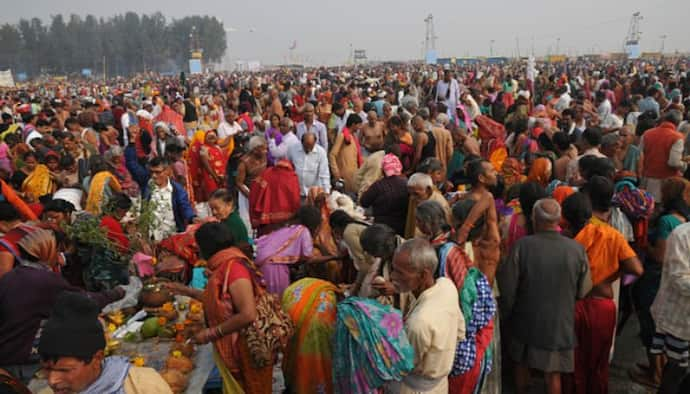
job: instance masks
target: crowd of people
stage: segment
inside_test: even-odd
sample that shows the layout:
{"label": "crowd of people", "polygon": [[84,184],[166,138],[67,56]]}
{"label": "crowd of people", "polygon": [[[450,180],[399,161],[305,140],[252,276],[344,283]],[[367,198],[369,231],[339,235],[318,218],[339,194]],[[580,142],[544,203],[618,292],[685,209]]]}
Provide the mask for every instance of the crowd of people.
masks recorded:
{"label": "crowd of people", "polygon": [[631,380],[664,393],[686,392],[690,328],[690,207],[690,82],[686,62],[569,61],[562,64],[519,62],[500,65],[438,66],[411,64],[166,77],[151,74],[105,81],[45,81],[0,91],[0,367],[2,384],[20,393],[37,374],[46,377],[50,393],[171,392],[156,372],[117,356],[105,357],[99,310],[125,296],[133,277],[145,277],[141,258],[178,258],[168,290],[203,302],[206,327],[193,335],[194,344],[213,343],[214,359],[226,393],[271,393],[275,363],[280,363],[288,393],[499,393],[508,385],[520,394],[528,393],[532,375],[543,375],[546,393],[607,393],[616,335],[635,314],[648,360],[628,372]]}

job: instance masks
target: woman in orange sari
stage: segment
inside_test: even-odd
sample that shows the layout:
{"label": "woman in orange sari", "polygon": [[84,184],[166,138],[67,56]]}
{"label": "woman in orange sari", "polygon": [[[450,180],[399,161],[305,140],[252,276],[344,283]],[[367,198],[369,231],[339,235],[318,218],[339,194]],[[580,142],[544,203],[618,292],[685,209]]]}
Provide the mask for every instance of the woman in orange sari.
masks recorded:
{"label": "woman in orange sari", "polygon": [[214,359],[223,380],[223,393],[270,394],[272,390],[272,378],[273,366],[256,367],[252,361],[247,337],[243,330],[255,321],[257,314],[255,295],[265,290],[260,283],[260,275],[253,264],[240,250],[235,247],[232,235],[227,227],[220,223],[206,223],[197,230],[195,237],[201,256],[207,260],[208,283],[205,290],[194,289],[175,282],[167,283],[166,287],[174,293],[188,296],[202,302],[207,328],[198,331],[191,340],[196,344],[213,343]]}
{"label": "woman in orange sari", "polygon": [[205,133],[204,143],[196,142],[194,148],[190,154],[195,157],[190,164],[193,177],[198,177],[198,188],[195,194],[197,202],[207,202],[210,195],[216,190],[225,186],[225,173],[227,162],[227,156],[217,144],[218,140],[218,136],[216,130],[210,130]]}

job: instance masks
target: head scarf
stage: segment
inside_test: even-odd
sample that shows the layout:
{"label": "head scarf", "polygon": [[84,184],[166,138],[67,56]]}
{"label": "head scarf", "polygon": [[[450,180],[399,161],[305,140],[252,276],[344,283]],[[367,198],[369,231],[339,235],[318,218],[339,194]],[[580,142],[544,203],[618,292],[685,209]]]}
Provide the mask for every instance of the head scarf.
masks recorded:
{"label": "head scarf", "polygon": [[524,182],[526,178],[524,174],[524,167],[522,163],[517,159],[511,157],[506,159],[503,163],[501,170],[501,174],[503,178],[506,189],[508,189],[515,184],[519,184]]}
{"label": "head scarf", "polygon": [[58,256],[56,237],[52,231],[43,229],[37,229],[29,233],[19,240],[18,244],[24,251],[38,260],[52,266],[57,264]]}
{"label": "head scarf", "polygon": [[560,186],[568,185],[567,183],[557,179],[553,179],[546,188],[545,190],[547,194],[547,195],[552,196],[556,188]]}
{"label": "head scarf", "polygon": [[547,187],[551,173],[551,163],[549,159],[541,157],[542,158],[538,158],[533,162],[528,175],[527,180],[537,182],[543,187]]}
{"label": "head scarf", "polygon": [[382,169],[386,177],[397,176],[401,175],[403,167],[398,157],[393,154],[389,153],[384,156],[382,160]]}
{"label": "head scarf", "polygon": [[565,199],[571,195],[575,193],[574,189],[571,187],[567,185],[561,185],[556,187],[552,194],[552,197],[560,204],[562,204]]}

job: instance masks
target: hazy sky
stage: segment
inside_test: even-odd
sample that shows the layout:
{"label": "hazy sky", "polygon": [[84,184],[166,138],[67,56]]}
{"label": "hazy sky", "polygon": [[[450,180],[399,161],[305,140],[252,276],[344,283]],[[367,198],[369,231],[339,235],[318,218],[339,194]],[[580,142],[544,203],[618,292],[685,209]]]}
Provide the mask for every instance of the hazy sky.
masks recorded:
{"label": "hazy sky", "polygon": [[436,45],[439,56],[488,56],[491,39],[495,41],[493,48],[494,55],[509,56],[517,53],[517,36],[522,56],[534,49],[537,56],[555,52],[558,38],[560,52],[573,55],[586,52],[620,51],[632,13],[639,10],[643,15],[641,47],[643,51],[659,51],[662,43],[661,35],[666,35],[665,51],[690,51],[689,22],[690,0],[515,0],[471,1],[449,0],[400,1],[380,0],[344,0],[232,1],[196,0],[184,3],[167,0],[120,0],[113,2],[86,0],[24,0],[4,8],[0,16],[0,24],[36,16],[48,21],[50,16],[56,13],[104,16],[131,11],[146,13],[161,11],[168,19],[197,14],[214,15],[224,22],[226,28],[235,28],[236,32],[230,33],[229,47],[231,59],[258,60],[264,63],[277,63],[287,60],[291,41],[297,41],[294,57],[312,63],[342,63],[348,59],[350,44],[355,48],[365,49],[371,60],[401,60],[421,57],[425,30],[424,18],[431,12],[434,16],[437,39]]}

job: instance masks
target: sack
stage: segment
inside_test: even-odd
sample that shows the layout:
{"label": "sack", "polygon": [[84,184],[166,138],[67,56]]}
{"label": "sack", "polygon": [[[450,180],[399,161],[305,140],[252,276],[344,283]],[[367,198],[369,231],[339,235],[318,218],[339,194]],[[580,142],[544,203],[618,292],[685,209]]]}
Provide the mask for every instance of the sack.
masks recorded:
{"label": "sack", "polygon": [[277,296],[268,292],[262,288],[255,285],[254,287],[257,316],[254,322],[242,331],[246,339],[251,355],[252,362],[256,368],[261,368],[270,365],[274,362],[274,355],[284,350],[295,329],[292,319],[285,313]]}

